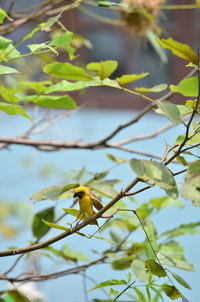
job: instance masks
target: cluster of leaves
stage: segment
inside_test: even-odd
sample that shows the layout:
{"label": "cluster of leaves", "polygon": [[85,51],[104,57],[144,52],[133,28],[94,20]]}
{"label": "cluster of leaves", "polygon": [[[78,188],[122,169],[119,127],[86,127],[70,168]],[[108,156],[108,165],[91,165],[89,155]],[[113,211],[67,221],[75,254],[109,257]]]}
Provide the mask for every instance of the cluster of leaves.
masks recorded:
{"label": "cluster of leaves", "polygon": [[[128,197],[127,201],[119,201],[116,206],[111,208],[110,213],[114,213],[114,217],[106,223],[100,230],[100,232],[108,233],[108,236],[93,236],[92,238],[106,241],[110,246],[103,253],[113,270],[129,270],[128,276],[128,280],[108,280],[100,283],[91,290],[106,287],[110,287],[110,295],[117,299],[122,293],[131,288],[135,294],[129,295],[136,301],[159,301],[164,293],[173,300],[181,297],[183,301],[188,301],[170,279],[173,278],[180,284],[187,289],[191,289],[190,285],[180,276],[173,270],[174,268],[183,270],[194,271],[194,266],[185,259],[184,250],[176,238],[182,235],[199,233],[200,222],[184,224],[168,230],[162,233],[159,233],[151,218],[167,207],[173,206],[184,207],[184,203],[174,198],[173,185],[171,191],[166,186],[165,191],[173,196],[165,196],[152,198],[147,202],[139,205],[137,209],[135,218],[134,211],[128,210],[135,201],[132,197]],[[32,228],[33,234],[37,239],[52,228],[64,231],[70,230],[63,225],[54,223],[55,220],[53,206],[36,214],[34,218]],[[112,187],[118,184],[121,180],[113,179],[107,179],[109,173],[104,171],[98,175],[95,175],[91,178],[83,183],[95,191],[99,197],[107,197],[111,199],[118,192]],[[73,193],[73,189],[79,185],[77,182],[66,186],[55,186],[47,188],[33,195],[32,199],[40,202],[49,199],[58,201],[70,197]],[[47,248],[43,255],[50,257],[59,257],[67,262],[90,261],[87,256],[80,252],[72,253],[65,245],[59,249]],[[144,241],[140,242],[132,242],[132,240],[124,240],[126,236],[134,233],[141,227],[141,223],[146,234]],[[88,171],[82,170],[78,177],[78,181],[82,181],[90,174]],[[63,209],[67,215],[77,216],[78,209]],[[152,162],[145,161],[148,173],[153,166]],[[140,286],[145,284],[146,294],[140,290]],[[109,158],[116,161],[120,160],[109,153]],[[77,232],[78,235],[90,238],[85,234]],[[169,172],[161,171],[167,178]],[[130,160],[130,167],[133,167],[134,160]],[[118,285],[125,287],[121,292]],[[134,169],[140,169],[136,162]],[[162,187],[163,181],[157,183]],[[168,180],[169,187],[173,184]],[[159,168],[156,164],[154,170]],[[164,281],[163,285],[161,282],[162,277]],[[144,175],[150,177],[151,174]],[[117,290],[112,287],[117,286]],[[134,274],[134,283],[132,280]],[[77,173],[75,177],[77,181]]]}
{"label": "cluster of leaves", "polygon": [[[15,45],[11,40],[0,36],[0,73],[6,85],[0,87],[1,100],[0,109],[9,114],[19,114],[26,118],[31,119],[23,107],[30,103],[43,107],[59,109],[73,109],[78,108],[76,102],[68,93],[94,87],[104,86],[124,91],[141,97],[153,103],[157,114],[162,114],[175,124],[184,124],[186,131],[179,136],[174,143],[173,148],[177,150],[171,159],[176,158],[186,169],[185,181],[182,186],[181,191],[183,197],[192,201],[195,206],[200,206],[200,159],[189,163],[188,156],[196,158],[196,154],[193,150],[200,140],[200,129],[198,120],[193,120],[187,125],[183,119],[184,115],[199,113],[199,78],[194,76],[182,81],[177,85],[160,84],[150,88],[144,87],[126,88],[129,84],[148,76],[147,72],[136,74],[126,74],[113,79],[113,74],[118,66],[118,62],[111,60],[99,62],[91,62],[85,66],[51,60],[43,64],[42,75],[42,81],[35,81],[31,79],[27,81],[19,81],[17,76],[22,72],[15,67],[15,61],[25,57],[51,54],[58,56],[61,49],[67,53],[69,60],[74,60],[76,56],[75,41],[87,46],[87,41],[67,30],[60,21],[60,14],[41,23]],[[136,211],[129,210],[128,205],[133,203],[133,197],[128,197],[126,202],[121,202],[114,206],[110,210],[114,217],[105,224],[100,231],[108,232],[108,236],[92,236],[97,239],[106,241],[110,246],[103,252],[104,260],[108,261],[114,270],[129,270],[127,280],[107,280],[95,286],[92,290],[109,286],[111,295],[115,302],[127,289],[132,289],[135,293],[130,297],[135,301],[153,301],[164,300],[163,293],[174,300],[180,297],[184,302],[188,301],[174,284],[175,280],[187,289],[191,289],[189,284],[169,267],[192,271],[194,267],[185,259],[184,250],[176,238],[181,235],[198,233],[199,222],[184,224],[163,233],[158,232],[152,220],[152,216],[169,206],[175,205],[182,208],[182,204],[178,199],[179,192],[174,175],[166,165],[171,162],[170,158],[164,162],[144,160],[134,158],[129,161],[130,167],[141,182],[146,183],[151,187],[156,186],[165,191],[165,196],[150,199],[148,203],[140,204]],[[118,191],[114,188],[119,184],[120,180],[107,178],[109,170],[94,174],[86,181],[82,181],[82,176],[92,175],[83,169],[76,174],[73,182],[64,186],[51,186],[33,195],[32,199],[38,201],[68,199],[73,195],[72,191],[81,183],[89,187],[97,193],[99,197],[114,198]],[[69,228],[61,225],[56,217],[55,206],[50,206],[37,213],[34,217],[32,225],[32,232],[37,242],[52,229],[56,229],[68,232]],[[178,42],[170,38],[157,40],[161,47],[169,49],[177,56],[189,62],[188,67],[198,68],[198,57],[190,46]],[[59,249],[48,247],[42,250],[41,255],[48,257],[58,257],[67,262],[89,261],[88,257],[82,253],[72,251],[69,246],[65,245]],[[177,105],[167,101],[154,100],[146,93],[161,92],[168,88],[172,91],[189,98],[184,105]],[[37,44],[27,44],[29,53],[21,53],[17,48],[23,43],[33,38],[39,32],[50,32],[54,26],[58,26],[60,31],[48,41]],[[142,226],[146,238],[141,242],[133,242],[128,240],[128,236],[138,230]],[[22,296],[18,297],[18,292],[10,290],[7,295],[15,301],[27,301]],[[108,157],[117,165],[127,163],[127,159],[122,159],[109,154]],[[71,208],[63,209],[65,214],[77,217],[78,210]],[[6,12],[0,9],[0,24],[8,17]],[[5,78],[8,74],[13,76],[14,87],[9,86],[9,81]],[[126,286],[121,292],[112,287],[121,285]],[[83,233],[76,232],[80,236],[92,238]],[[145,286],[146,293],[139,289],[140,285]],[[137,279],[132,282],[132,275]],[[8,297],[2,300],[8,302]]]}

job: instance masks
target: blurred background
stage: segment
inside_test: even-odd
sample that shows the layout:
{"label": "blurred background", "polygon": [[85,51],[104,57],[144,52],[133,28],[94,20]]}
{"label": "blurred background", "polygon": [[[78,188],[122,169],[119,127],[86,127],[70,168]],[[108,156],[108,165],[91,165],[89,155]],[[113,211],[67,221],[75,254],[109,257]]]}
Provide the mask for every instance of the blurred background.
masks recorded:
{"label": "blurred background", "polygon": [[[36,150],[31,147],[12,146],[1,149],[1,160],[0,193],[1,205],[0,216],[1,250],[11,246],[26,246],[28,241],[33,239],[30,229],[33,215],[53,202],[35,203],[30,200],[30,196],[41,189],[54,185],[63,185],[70,179],[70,175],[83,167],[90,171],[102,172],[111,164],[104,151],[66,150],[55,152],[44,152]],[[150,87],[160,83],[175,84],[187,74],[184,61],[167,53],[168,62],[164,63],[147,36],[142,36],[133,37],[126,27],[109,20],[121,20],[119,12],[113,9],[101,8],[89,5],[83,5],[82,9],[74,9],[63,13],[62,21],[69,30],[82,36],[88,40],[85,47],[81,47],[78,51],[79,55],[75,61],[86,64],[91,61],[110,60],[116,60],[120,63],[113,77],[125,74],[149,72],[149,76],[137,82],[139,86]],[[117,126],[132,118],[138,111],[146,106],[147,102],[136,96],[106,88],[100,87],[89,89],[83,93],[76,93],[72,94],[81,108],[40,135],[35,135],[34,138],[65,140],[80,139],[87,141],[95,141],[104,137],[108,131],[114,130]],[[158,25],[162,28],[162,38],[171,37],[180,42],[189,44],[195,51],[199,46],[200,23],[198,11],[191,9],[173,10],[167,9],[160,12]],[[78,302],[87,301],[83,294],[85,285],[81,276],[67,276],[60,279],[42,283],[38,286],[48,302],[57,301],[59,292],[59,302]],[[195,265],[196,273],[184,271],[180,274],[186,279],[193,289],[192,291],[182,290],[190,302],[196,302],[198,298],[198,290],[200,275],[199,251],[198,247],[199,235],[181,237],[180,241],[185,248],[187,260]],[[198,209],[193,207],[190,202],[182,200],[184,208],[169,208],[155,218],[154,222],[160,232],[173,228],[179,223],[196,222],[199,218]],[[145,116],[140,122],[120,133],[117,139],[122,139],[135,135],[139,135],[151,132],[169,123],[166,118],[151,113]],[[168,131],[163,138],[137,142],[129,146],[136,149],[143,150],[163,156],[166,144],[172,144],[181,130],[180,126]],[[18,137],[31,126],[31,122],[16,116],[10,116],[0,113],[1,122],[0,135],[4,137]],[[69,265],[59,260],[55,263],[43,258],[39,260],[40,252],[34,256],[26,257],[26,261],[16,267],[15,275],[19,274],[22,268],[30,269],[36,265],[43,267],[45,273],[65,269]],[[126,271],[113,271],[108,266],[104,266],[89,270],[89,275],[94,276],[97,282],[114,278],[125,279]],[[12,11],[20,11],[42,2],[40,1],[24,0],[10,1],[0,1],[1,8],[8,9],[13,2]],[[31,67],[35,77],[43,79],[44,75],[40,74],[40,61],[36,62],[34,58],[20,63],[24,71],[23,75],[24,81]],[[34,21],[30,21],[5,36],[17,43],[19,38],[32,30],[35,25]],[[134,176],[130,168],[125,169],[120,167],[111,171],[111,177],[124,179],[119,189],[129,183]],[[89,242],[85,252],[88,257],[95,257],[94,249],[104,250],[106,243],[94,239]],[[86,248],[84,240],[75,235],[66,240],[66,244],[78,251]],[[160,196],[165,194],[157,189],[153,189],[136,198],[139,204],[154,196]],[[2,272],[12,265],[16,257],[1,258],[1,268]],[[134,155],[118,151],[111,151],[114,155],[130,159]],[[187,4],[192,1],[166,1],[166,4]],[[63,51],[58,59],[62,61],[69,61],[68,56]],[[145,236],[139,231],[134,240],[140,241]],[[183,99],[176,95],[172,99],[177,103],[183,103]],[[89,294],[90,299],[97,297],[100,292],[96,291]],[[68,207],[64,199],[57,209],[59,214],[60,207]],[[87,290],[95,285],[90,279],[87,283]],[[89,226],[86,231],[90,233],[95,230],[95,226]],[[28,51],[23,44],[19,48],[24,52]],[[41,35],[36,41],[42,41],[46,38]],[[39,116],[43,115],[46,110],[39,110]],[[45,33],[47,39],[53,33]],[[3,281],[0,290],[6,285]],[[56,248],[64,242],[55,244]],[[133,157],[145,158],[137,155]]]}

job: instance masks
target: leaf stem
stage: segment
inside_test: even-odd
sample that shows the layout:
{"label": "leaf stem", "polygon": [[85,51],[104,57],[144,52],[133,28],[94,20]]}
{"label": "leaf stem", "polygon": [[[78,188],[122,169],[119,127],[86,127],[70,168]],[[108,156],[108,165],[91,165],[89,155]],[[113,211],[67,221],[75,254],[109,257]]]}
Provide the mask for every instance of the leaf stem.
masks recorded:
{"label": "leaf stem", "polygon": [[115,297],[113,301],[117,301],[118,298],[132,286],[136,281],[134,281],[129,285],[120,293]]}

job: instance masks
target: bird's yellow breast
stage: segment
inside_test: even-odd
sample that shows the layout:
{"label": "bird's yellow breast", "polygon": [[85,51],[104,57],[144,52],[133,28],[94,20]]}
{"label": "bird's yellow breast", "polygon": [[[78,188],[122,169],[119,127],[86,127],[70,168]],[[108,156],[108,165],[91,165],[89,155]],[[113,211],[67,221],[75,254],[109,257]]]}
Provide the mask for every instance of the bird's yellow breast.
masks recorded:
{"label": "bird's yellow breast", "polygon": [[94,214],[94,212],[92,206],[92,201],[90,197],[88,196],[86,196],[80,199],[79,200],[80,211],[83,215],[83,213],[87,213],[88,216],[93,216]]}

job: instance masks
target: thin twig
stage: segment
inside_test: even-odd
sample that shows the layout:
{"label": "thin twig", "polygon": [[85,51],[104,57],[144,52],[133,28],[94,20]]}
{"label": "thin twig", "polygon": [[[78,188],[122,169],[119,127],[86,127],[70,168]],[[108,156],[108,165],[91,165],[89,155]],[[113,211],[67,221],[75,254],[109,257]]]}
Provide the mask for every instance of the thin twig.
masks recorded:
{"label": "thin twig", "polygon": [[107,144],[106,146],[110,148],[116,149],[124,151],[135,154],[137,154],[151,158],[159,159],[160,161],[161,157],[155,154],[142,151],[139,150],[126,147],[116,144]]}
{"label": "thin twig", "polygon": [[100,141],[101,144],[103,144],[107,142],[113,138],[117,134],[122,130],[136,123],[147,113],[151,111],[154,106],[152,103],[148,105],[136,115],[136,116],[125,123],[120,125],[113,131],[111,133],[101,140]]}
{"label": "thin twig", "polygon": [[16,266],[22,258],[24,255],[25,254],[22,254],[18,256],[16,260],[15,260],[13,264],[4,274],[4,276],[5,276],[11,272],[12,271],[13,271]]}
{"label": "thin twig", "polygon": [[[13,264],[4,274],[5,275],[9,274],[16,266],[22,258],[24,255],[25,254],[21,254],[16,260]],[[34,244],[38,243],[51,229],[52,228],[48,228],[42,235],[35,240]],[[55,220],[55,222],[56,224],[66,216],[67,216],[67,213],[65,213],[63,214]],[[71,204],[70,208],[73,208],[77,202],[76,198],[75,200],[74,198],[72,205]]]}
{"label": "thin twig", "polygon": [[104,261],[107,257],[108,256],[104,256],[100,258],[87,264],[86,264],[72,268],[57,272],[50,274],[39,274],[41,275],[33,274],[32,275],[25,277],[19,277],[17,278],[7,277],[3,275],[0,275],[0,280],[6,280],[12,282],[23,282],[28,281],[41,282],[39,281],[54,279],[68,275],[74,274],[78,274],[79,272],[84,271],[88,268],[94,265],[104,262]]}
{"label": "thin twig", "polygon": [[87,290],[87,284],[86,279],[85,272],[84,270],[82,274],[83,280],[83,288],[85,300],[85,302],[89,302]]}
{"label": "thin twig", "polygon": [[190,117],[188,122],[186,125],[186,129],[185,136],[182,142],[179,146],[175,153],[165,162],[166,165],[170,163],[172,161],[181,153],[182,153],[182,150],[185,145],[190,138],[189,135],[190,127],[197,111],[200,103],[200,52],[198,48],[198,62],[197,66],[198,66],[197,70],[198,86],[198,94],[195,106]]}
{"label": "thin twig", "polygon": [[128,285],[125,289],[116,296],[113,301],[117,301],[117,300],[123,293],[124,295],[124,291],[125,292],[137,281],[133,281],[132,283]]}
{"label": "thin twig", "polygon": [[[44,4],[47,2],[43,2],[43,5],[45,6],[41,7],[41,6],[34,12],[30,14],[19,18],[11,23],[10,23],[3,25],[0,26],[0,32],[3,33],[8,33],[14,30],[15,30],[24,24],[28,22],[33,20],[37,20],[41,17],[48,15],[51,16],[57,13],[61,13],[64,11],[72,9],[78,7],[82,1],[83,0],[76,0],[71,3],[67,5],[62,6],[58,8],[54,8],[58,5],[58,1],[49,3],[49,0],[47,3],[49,4],[45,5]],[[60,3],[64,2],[64,0],[62,1],[60,1]]]}
{"label": "thin twig", "polygon": [[12,23],[7,24],[3,25],[0,26],[0,32],[3,33],[7,33],[13,31],[13,30],[18,28],[29,21],[40,18],[40,17],[45,15],[49,10],[53,8],[55,4],[50,4],[44,7],[39,9],[38,11],[33,13],[29,15],[12,22]]}
{"label": "thin twig", "polygon": [[153,138],[166,131],[178,125],[174,124],[171,123],[171,124],[166,125],[155,131],[151,133],[146,134],[138,136],[137,136],[120,141],[117,142],[118,145],[123,145],[131,143],[137,141],[144,140],[148,139]]}

